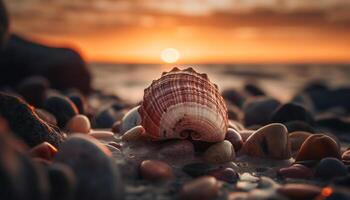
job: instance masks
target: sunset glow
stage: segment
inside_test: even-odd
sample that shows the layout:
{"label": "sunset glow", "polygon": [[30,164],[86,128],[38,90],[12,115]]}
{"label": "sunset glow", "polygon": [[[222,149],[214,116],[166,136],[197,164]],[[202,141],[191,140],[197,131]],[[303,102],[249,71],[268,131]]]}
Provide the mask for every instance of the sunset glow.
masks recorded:
{"label": "sunset glow", "polygon": [[173,63],[177,62],[180,57],[180,53],[176,49],[172,48],[166,48],[168,49],[164,49],[161,53],[161,59],[166,63]]}

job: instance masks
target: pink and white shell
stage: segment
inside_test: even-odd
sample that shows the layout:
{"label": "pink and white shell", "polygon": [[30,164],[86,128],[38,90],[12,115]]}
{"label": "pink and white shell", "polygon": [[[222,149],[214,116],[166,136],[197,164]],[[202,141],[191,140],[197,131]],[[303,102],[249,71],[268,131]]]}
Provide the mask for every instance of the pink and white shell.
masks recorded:
{"label": "pink and white shell", "polygon": [[143,101],[138,111],[141,117],[141,124],[146,130],[145,134],[155,140],[162,140],[179,138],[183,139],[191,136],[193,140],[199,140],[209,142],[216,142],[223,141],[228,127],[228,121],[227,108],[223,98],[220,94],[216,85],[210,82],[206,74],[200,74],[196,72],[191,68],[180,70],[174,67],[170,72],[162,74],[161,78],[152,82],[150,86],[144,90],[144,96]]}

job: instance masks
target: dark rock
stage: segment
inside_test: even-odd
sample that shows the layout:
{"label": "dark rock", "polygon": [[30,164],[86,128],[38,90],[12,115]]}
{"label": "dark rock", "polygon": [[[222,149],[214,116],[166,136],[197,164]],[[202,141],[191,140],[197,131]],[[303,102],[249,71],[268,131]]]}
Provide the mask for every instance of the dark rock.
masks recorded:
{"label": "dark rock", "polygon": [[2,0],[0,2],[0,49],[2,48],[4,44],[7,37],[9,25],[9,21],[8,19],[7,12],[3,3]]}
{"label": "dark rock", "polygon": [[234,120],[240,122],[241,122],[243,118],[243,114],[241,110],[236,106],[229,103],[227,105],[228,113],[228,117],[230,120]]}
{"label": "dark rock", "polygon": [[218,168],[214,166],[214,165],[206,163],[192,163],[184,166],[182,170],[189,175],[193,177],[196,177],[208,174],[209,172],[214,170]]}
{"label": "dark rock", "polygon": [[86,114],[88,111],[88,106],[87,102],[85,98],[82,94],[75,92],[76,93],[72,93],[68,95],[68,98],[74,103],[77,108],[79,112],[79,114]]}
{"label": "dark rock", "polygon": [[273,123],[286,123],[292,121],[302,121],[310,125],[314,125],[315,120],[311,112],[306,109],[306,108],[298,104],[290,103],[288,103],[281,106],[276,110],[272,116],[270,121]]}
{"label": "dark rock", "polygon": [[140,170],[141,176],[145,179],[152,181],[161,181],[168,180],[174,178],[174,176],[172,168],[166,163],[161,161],[153,160],[146,160],[142,162],[140,166]]}
{"label": "dark rock", "polygon": [[342,186],[350,188],[350,175],[345,175],[347,176],[337,177],[332,180],[332,182],[333,184],[338,186]]}
{"label": "dark rock", "polygon": [[265,96],[265,92],[259,87],[255,84],[251,83],[248,83],[244,85],[244,91],[251,95],[252,96]]}
{"label": "dark rock", "polygon": [[68,138],[62,145],[55,158],[55,162],[64,164],[72,168],[77,181],[77,186],[75,192],[76,199],[94,200],[101,199],[106,199],[115,200],[124,198],[123,190],[124,186],[120,179],[119,171],[111,159],[111,152],[96,139],[83,135],[77,134]]}
{"label": "dark rock", "polygon": [[310,95],[306,94],[302,93],[303,94],[300,94],[296,96],[292,99],[290,103],[293,103],[298,104],[304,106],[306,108],[311,111],[314,111],[314,107],[313,102],[309,96]]}
{"label": "dark rock", "polygon": [[319,80],[314,80],[310,82],[305,85],[301,92],[306,93],[316,92],[321,91],[325,91],[329,90],[329,88],[326,83],[325,81]]}
{"label": "dark rock", "polygon": [[58,147],[62,141],[63,137],[61,133],[57,130],[52,127],[39,118],[34,112],[32,108],[22,100],[16,97],[12,96],[2,93],[0,93],[0,116],[4,117],[8,122],[10,129],[14,132],[16,136],[23,140],[31,147],[33,147],[43,142],[48,142],[56,147]]}
{"label": "dark rock", "polygon": [[222,96],[223,96],[225,100],[241,108],[243,104],[246,99],[245,95],[241,92],[237,91],[238,90],[231,88],[233,89],[227,89],[222,92]]}
{"label": "dark rock", "polygon": [[124,114],[123,109],[124,108],[123,105],[116,103],[109,106],[99,111],[96,116],[95,121],[95,127],[98,128],[112,128],[112,127],[114,123],[122,118]]}
{"label": "dark rock", "polygon": [[17,88],[18,93],[30,104],[38,108],[43,107],[44,102],[46,97],[46,93],[47,89],[49,89],[50,85],[49,81],[45,78],[40,76],[34,76],[23,79],[20,83]]}
{"label": "dark rock", "polygon": [[315,128],[308,124],[308,123],[301,121],[290,121],[284,124],[286,125],[286,126],[289,132],[289,133],[298,131],[302,131],[311,133],[315,133]]}
{"label": "dark rock", "polygon": [[254,98],[250,99],[246,102],[245,103],[243,107],[244,117],[244,123],[246,126],[259,125],[264,125],[268,124],[270,118],[275,110],[280,106],[280,102],[277,100],[273,98],[269,97],[257,97],[259,98]]}
{"label": "dark rock", "polygon": [[241,136],[238,131],[234,130],[235,129],[228,128],[228,130],[225,137],[225,140],[228,140],[233,146],[235,151],[237,152],[241,149],[243,145],[243,141]]}
{"label": "dark rock", "polygon": [[318,126],[327,128],[332,130],[346,132],[346,131],[350,131],[350,120],[344,119],[336,116],[330,115],[324,115],[317,118],[316,123]]}
{"label": "dark rock", "polygon": [[317,166],[315,172],[316,177],[318,177],[325,180],[329,180],[336,177],[343,176],[347,175],[347,169],[345,165],[339,160],[335,158],[323,158]]}
{"label": "dark rock", "polygon": [[238,173],[231,168],[221,168],[223,169],[218,169],[210,172],[207,174],[214,177],[218,180],[224,181],[228,183],[236,183],[238,181],[239,177]]}
{"label": "dark rock", "polygon": [[350,99],[350,88],[346,87],[342,87],[344,88],[340,88],[332,90],[327,90],[315,91],[309,92],[309,94],[313,102],[313,103],[318,110],[324,110],[335,107],[342,107],[348,110],[349,112],[350,108],[350,101],[347,100]]}
{"label": "dark rock", "polygon": [[300,164],[295,164],[289,167],[279,169],[277,173],[280,176],[286,178],[290,178],[307,179],[312,179],[314,176],[312,169]]}
{"label": "dark rock", "polygon": [[91,76],[81,56],[74,50],[66,48],[55,48],[46,46],[26,40],[16,35],[11,35],[3,50],[0,53],[0,65],[2,68],[0,75],[0,85],[10,85],[14,86],[17,85],[18,81],[30,76],[34,76],[37,75],[45,77],[51,82],[53,88],[62,90],[72,88],[76,88],[85,93],[91,92]]}
{"label": "dark rock", "polygon": [[72,101],[68,98],[64,96],[60,96],[56,95],[58,96],[51,96],[46,99],[44,106],[45,109],[56,117],[58,126],[61,128],[64,128],[68,121],[73,117],[78,114],[78,110]]}
{"label": "dark rock", "polygon": [[53,160],[53,159],[57,153],[57,149],[50,144],[46,142],[44,142],[40,144],[31,149],[29,153],[31,157],[39,158],[50,161]]}
{"label": "dark rock", "polygon": [[128,111],[123,117],[121,121],[121,124],[119,132],[122,133],[124,133],[129,130],[136,126],[140,125],[141,123],[141,118],[139,114],[138,110],[140,106],[136,106]]}
{"label": "dark rock", "polygon": [[76,181],[75,176],[73,172],[68,166],[60,164],[54,164],[49,167],[48,172],[51,187],[50,194],[50,199],[53,200],[73,200],[74,198],[74,190],[76,185]]}

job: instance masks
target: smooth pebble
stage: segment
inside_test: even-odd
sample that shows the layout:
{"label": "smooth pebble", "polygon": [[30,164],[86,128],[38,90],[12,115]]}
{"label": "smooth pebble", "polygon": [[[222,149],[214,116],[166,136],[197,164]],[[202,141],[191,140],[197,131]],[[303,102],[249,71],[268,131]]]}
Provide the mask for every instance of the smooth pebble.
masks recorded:
{"label": "smooth pebble", "polygon": [[89,119],[84,115],[80,115],[80,114],[73,117],[68,121],[66,125],[66,129],[68,132],[69,133],[83,133],[87,134],[90,132],[91,126]]}
{"label": "smooth pebble", "polygon": [[203,176],[190,181],[184,184],[180,192],[180,199],[183,200],[199,200],[197,199],[204,200],[211,200],[216,198],[219,194],[219,188],[220,190],[222,184],[215,179],[214,177],[208,176]]}
{"label": "smooth pebble", "polygon": [[230,142],[226,140],[223,141],[218,143],[216,143],[211,146],[204,152],[203,156],[205,161],[212,163],[217,163],[217,164],[229,162],[234,160],[235,158],[235,153],[233,145]]}

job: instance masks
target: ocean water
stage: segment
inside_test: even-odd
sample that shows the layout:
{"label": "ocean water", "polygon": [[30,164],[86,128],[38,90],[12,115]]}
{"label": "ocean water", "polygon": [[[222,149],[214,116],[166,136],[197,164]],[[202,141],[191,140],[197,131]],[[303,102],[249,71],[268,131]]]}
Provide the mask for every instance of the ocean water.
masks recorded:
{"label": "ocean water", "polygon": [[100,89],[110,94],[114,94],[131,103],[135,103],[142,100],[144,89],[150,85],[152,81],[159,78],[164,71],[170,71],[174,66],[183,69],[188,67],[192,67],[198,72],[208,74],[210,80],[218,85],[220,91],[229,88],[240,88],[246,83],[254,83],[266,91],[268,95],[275,97],[284,102],[289,100],[300,89],[307,83],[313,80],[319,80],[327,82],[332,87],[350,85],[350,64],[307,64],[294,64],[282,65],[278,64],[272,65],[247,65],[235,64],[185,65],[153,65],[131,64],[119,64],[97,63],[93,63],[89,65],[93,75],[93,84],[96,89]]}

